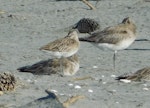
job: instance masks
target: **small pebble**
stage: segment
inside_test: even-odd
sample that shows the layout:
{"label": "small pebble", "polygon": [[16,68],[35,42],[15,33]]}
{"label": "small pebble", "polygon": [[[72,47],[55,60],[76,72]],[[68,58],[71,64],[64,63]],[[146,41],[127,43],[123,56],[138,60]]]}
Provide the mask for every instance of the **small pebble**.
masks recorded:
{"label": "small pebble", "polygon": [[78,85],[75,86],[76,89],[80,89],[82,87]]}
{"label": "small pebble", "polygon": [[111,91],[116,92],[115,88],[114,90]]}
{"label": "small pebble", "polygon": [[34,80],[34,82],[37,82],[37,80]]}
{"label": "small pebble", "polygon": [[143,84],[143,86],[147,87],[147,84]]}
{"label": "small pebble", "polygon": [[108,82],[102,82],[102,84],[106,84]]}
{"label": "small pebble", "polygon": [[97,66],[93,66],[94,69],[99,68]]}
{"label": "small pebble", "polygon": [[114,102],[117,104],[119,104],[119,102]]}
{"label": "small pebble", "polygon": [[58,95],[64,96],[65,95],[61,93],[61,94]]}
{"label": "small pebble", "polygon": [[104,78],[105,76],[104,75],[100,76]]}
{"label": "small pebble", "polygon": [[99,56],[98,59],[101,59]]}
{"label": "small pebble", "polygon": [[31,82],[31,80],[29,79],[27,79],[27,82]]}
{"label": "small pebble", "polygon": [[74,85],[71,83],[67,85],[72,86]]}
{"label": "small pebble", "polygon": [[93,90],[89,89],[88,92],[93,93]]}
{"label": "small pebble", "polygon": [[111,75],[112,78],[116,78],[116,75]]}
{"label": "small pebble", "polygon": [[150,89],[146,88],[143,88],[143,90],[148,91]]}

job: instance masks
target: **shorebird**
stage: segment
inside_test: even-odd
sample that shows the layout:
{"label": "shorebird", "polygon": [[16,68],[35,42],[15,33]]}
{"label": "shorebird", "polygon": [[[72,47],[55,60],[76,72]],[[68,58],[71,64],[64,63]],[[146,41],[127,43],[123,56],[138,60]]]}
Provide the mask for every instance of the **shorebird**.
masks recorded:
{"label": "shorebird", "polygon": [[99,22],[93,19],[87,18],[83,18],[77,22],[72,28],[72,29],[76,29],[81,33],[88,33],[91,34],[89,33],[96,31],[94,30],[100,29],[100,25]]}
{"label": "shorebird", "polygon": [[[56,57],[57,58],[61,58],[60,60],[60,64],[61,66],[59,67],[63,67],[62,66],[63,62],[62,64],[63,60],[61,60],[65,57],[69,57],[76,53],[78,50],[80,46],[80,43],[78,38],[77,31],[76,30],[70,31],[66,37],[58,39],[52,42],[51,42],[44,46],[39,49],[47,52],[48,52],[52,55]],[[62,68],[62,72],[63,72],[63,68]]]}
{"label": "shorebird", "polygon": [[[60,70],[61,72],[60,67],[60,59],[56,58],[55,59],[51,59],[44,61],[39,62],[30,66],[28,66],[22,67],[18,69],[21,72],[27,72],[37,75],[48,75],[55,74],[59,74]],[[64,58],[63,61],[63,65],[62,63],[63,69],[63,74],[67,76],[71,76],[75,74],[79,69],[79,60],[77,55],[75,54],[67,58]]]}
{"label": "shorebird", "polygon": [[136,73],[125,74],[117,77],[116,80],[121,80],[119,81],[126,79],[126,80],[137,81],[145,80],[146,81],[150,80],[150,67],[147,67],[143,68],[135,72]]}
{"label": "shorebird", "polygon": [[109,49],[114,51],[113,61],[114,69],[115,71],[115,60],[117,51],[120,50],[126,49],[128,47],[133,43],[136,38],[136,27],[134,23],[133,23],[129,17],[123,19],[122,23],[118,24],[118,25],[105,28],[103,31],[97,31],[93,33],[88,37],[83,38],[79,38],[80,41],[85,41],[93,43],[99,46],[100,47],[105,47]]}
{"label": "shorebird", "polygon": [[56,58],[67,57],[71,56],[77,52],[79,48],[80,44],[77,33],[78,32],[74,30],[74,31],[69,32],[67,36],[63,38],[61,38],[47,44],[40,48],[40,50],[48,52],[52,55],[56,57]]}

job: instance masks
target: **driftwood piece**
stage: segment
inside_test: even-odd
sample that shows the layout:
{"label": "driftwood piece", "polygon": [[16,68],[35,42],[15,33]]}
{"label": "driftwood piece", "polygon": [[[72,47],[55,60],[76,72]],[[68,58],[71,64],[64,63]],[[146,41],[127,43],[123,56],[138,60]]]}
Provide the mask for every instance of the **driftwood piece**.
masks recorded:
{"label": "driftwood piece", "polygon": [[1,10],[0,9],[0,14],[7,13],[5,11]]}
{"label": "driftwood piece", "polygon": [[96,10],[96,8],[86,0],[82,0],[82,2],[89,6],[90,8],[91,9]]}
{"label": "driftwood piece", "polygon": [[77,96],[73,96],[65,101],[63,104],[64,107],[67,108],[72,104],[79,100],[80,99],[86,98],[84,97],[86,96],[78,95]]}
{"label": "driftwood piece", "polygon": [[78,78],[72,79],[75,81],[83,80],[90,79],[92,80],[95,79],[90,76],[85,76],[87,77]]}

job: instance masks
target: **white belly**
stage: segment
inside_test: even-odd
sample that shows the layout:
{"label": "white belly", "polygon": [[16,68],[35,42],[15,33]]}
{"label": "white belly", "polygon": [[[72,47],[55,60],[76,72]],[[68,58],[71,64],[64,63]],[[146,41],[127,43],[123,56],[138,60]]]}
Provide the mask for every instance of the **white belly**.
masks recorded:
{"label": "white belly", "polygon": [[124,40],[120,42],[119,42],[116,44],[103,43],[99,43],[98,46],[103,47],[105,47],[111,50],[121,50],[125,49],[131,45],[134,41],[136,39],[130,39],[132,38],[125,40]]}
{"label": "white belly", "polygon": [[78,50],[78,49],[74,50],[73,50],[69,52],[57,52],[59,51],[54,52],[46,50],[41,50],[48,53],[53,56],[58,58],[65,57],[69,57],[75,54]]}

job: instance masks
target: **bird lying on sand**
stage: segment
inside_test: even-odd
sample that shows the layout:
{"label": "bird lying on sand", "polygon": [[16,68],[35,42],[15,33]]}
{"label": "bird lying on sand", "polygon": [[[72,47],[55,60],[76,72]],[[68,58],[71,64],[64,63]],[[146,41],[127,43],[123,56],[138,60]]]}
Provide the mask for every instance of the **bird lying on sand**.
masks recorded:
{"label": "bird lying on sand", "polygon": [[[60,74],[61,70],[60,65],[60,59],[56,58],[55,59],[51,59],[44,61],[39,62],[30,66],[28,66],[22,67],[18,69],[21,72],[27,72],[37,75],[47,75],[56,74]],[[79,69],[79,60],[77,55],[73,55],[73,56],[66,58],[64,58],[62,63],[64,64],[62,64],[63,68],[63,74],[67,76],[70,76],[75,74]]]}
{"label": "bird lying on sand", "polygon": [[143,81],[141,80],[146,81],[150,80],[150,67],[146,67],[144,68],[143,68],[139,70],[134,73],[130,73],[118,76],[116,79],[117,80],[121,80],[119,81],[126,79],[126,80],[135,81]]}

